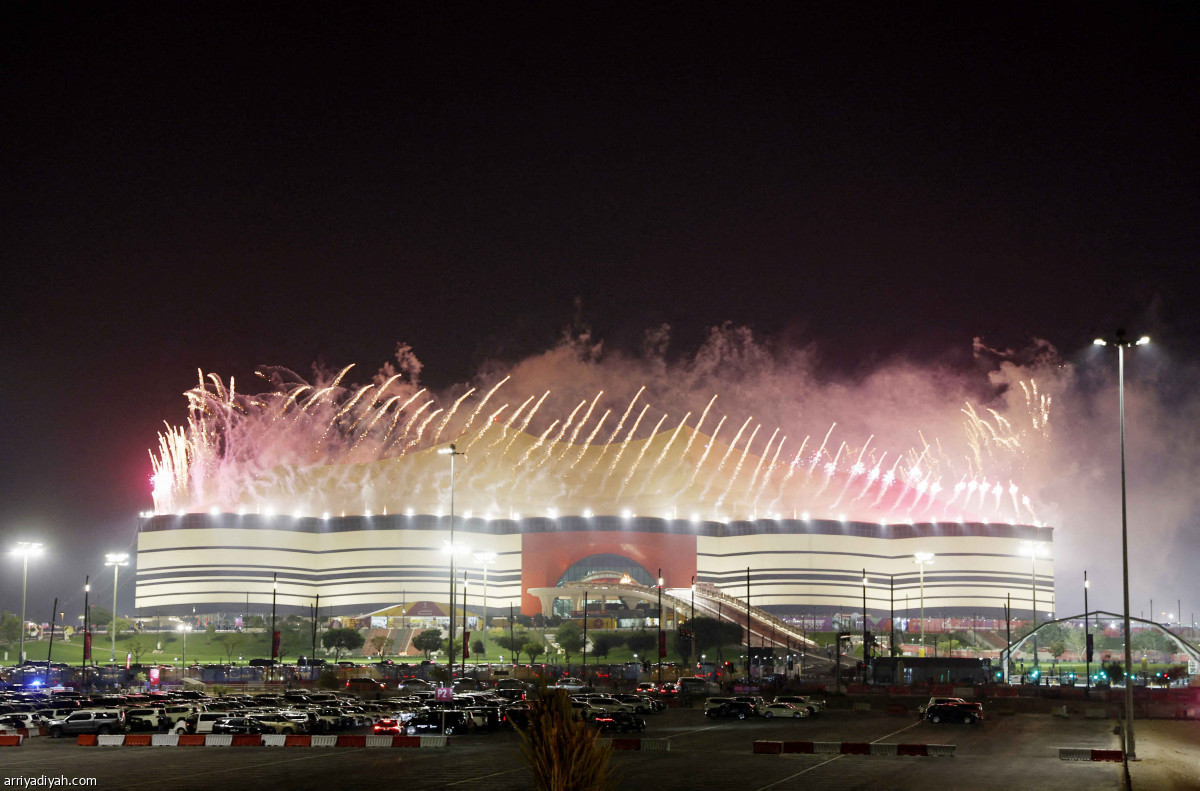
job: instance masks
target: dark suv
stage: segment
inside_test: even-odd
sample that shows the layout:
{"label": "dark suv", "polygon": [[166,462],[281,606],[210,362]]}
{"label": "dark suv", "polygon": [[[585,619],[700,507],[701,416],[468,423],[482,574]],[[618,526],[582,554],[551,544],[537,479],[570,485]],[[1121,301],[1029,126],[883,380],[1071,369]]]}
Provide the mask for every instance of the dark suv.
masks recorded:
{"label": "dark suv", "polygon": [[949,722],[960,722],[970,725],[983,720],[982,706],[978,703],[961,701],[935,703],[926,707],[925,718],[932,723]]}

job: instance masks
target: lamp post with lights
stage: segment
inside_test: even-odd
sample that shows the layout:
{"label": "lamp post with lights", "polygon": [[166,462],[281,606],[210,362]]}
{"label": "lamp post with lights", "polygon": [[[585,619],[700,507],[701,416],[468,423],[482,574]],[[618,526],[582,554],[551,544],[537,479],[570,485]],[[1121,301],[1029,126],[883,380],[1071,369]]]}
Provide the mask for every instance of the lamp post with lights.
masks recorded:
{"label": "lamp post with lights", "polygon": [[18,542],[11,553],[22,558],[23,568],[21,618],[21,626],[19,642],[18,664],[23,663],[25,659],[23,647],[26,629],[26,604],[27,582],[28,562],[30,557],[40,555],[43,550],[43,544],[35,542]]}
{"label": "lamp post with lights", "polygon": [[466,453],[457,451],[455,444],[451,443],[447,446],[438,449],[437,453],[441,455],[448,455],[450,459],[450,548],[451,546],[449,577],[449,645],[451,649],[449,667],[449,685],[453,688],[453,670],[454,666],[453,643],[455,618],[454,614],[455,594],[454,533],[455,517],[455,458]]}
{"label": "lamp post with lights", "polygon": [[920,584],[920,595],[921,643],[920,654],[923,659],[926,655],[925,634],[924,601],[924,567],[934,563],[935,553],[922,552],[918,552],[914,554],[914,563],[919,566]]}
{"label": "lamp post with lights", "polygon": [[110,663],[115,661],[115,644],[117,613],[117,592],[119,567],[128,565],[128,553],[107,553],[105,557],[105,566],[113,566],[114,576],[112,620],[110,627]]}
{"label": "lamp post with lights", "polygon": [[1115,345],[1118,351],[1119,406],[1120,422],[1120,456],[1123,604],[1125,687],[1125,729],[1124,736],[1126,759],[1136,759],[1133,719],[1133,694],[1131,680],[1132,665],[1128,551],[1125,441],[1124,354],[1125,347],[1149,344],[1149,336],[1142,336],[1136,341],[1127,340],[1124,329],[1118,329],[1113,340],[1098,338],[1093,343],[1100,346]]}

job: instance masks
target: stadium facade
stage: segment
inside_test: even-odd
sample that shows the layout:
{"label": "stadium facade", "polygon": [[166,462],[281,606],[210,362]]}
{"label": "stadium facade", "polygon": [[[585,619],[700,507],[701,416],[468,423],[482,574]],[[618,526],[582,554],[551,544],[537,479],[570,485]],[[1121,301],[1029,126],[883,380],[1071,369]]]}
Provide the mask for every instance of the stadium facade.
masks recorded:
{"label": "stadium facade", "polygon": [[[611,580],[626,575],[635,582],[653,585],[660,570],[666,588],[687,588],[694,579],[744,599],[749,569],[751,602],[780,616],[861,611],[866,573],[867,610],[885,614],[894,601],[896,616],[916,616],[921,596],[920,572],[913,553],[934,553],[934,563],[924,567],[924,605],[928,617],[974,614],[997,617],[1009,598],[1015,613],[1028,613],[1034,594],[1041,614],[1055,610],[1052,551],[1030,560],[1029,541],[1052,549],[1052,528],[1002,523],[944,522],[886,524],[822,519],[688,520],[629,515],[504,518],[455,517],[454,543],[459,546],[456,577],[467,580],[467,608],[476,613],[484,608],[484,567],[472,557],[476,553],[496,553],[486,572],[488,613],[506,613],[511,605],[528,616],[541,611],[541,601],[527,591],[568,582]],[[271,607],[273,579],[277,579],[278,612],[308,612],[319,594],[322,612],[356,615],[404,602],[449,600],[449,515],[268,516],[261,514],[190,513],[153,515],[141,520],[137,545],[136,607],[138,615],[181,614],[195,607],[207,612],[263,612]]]}

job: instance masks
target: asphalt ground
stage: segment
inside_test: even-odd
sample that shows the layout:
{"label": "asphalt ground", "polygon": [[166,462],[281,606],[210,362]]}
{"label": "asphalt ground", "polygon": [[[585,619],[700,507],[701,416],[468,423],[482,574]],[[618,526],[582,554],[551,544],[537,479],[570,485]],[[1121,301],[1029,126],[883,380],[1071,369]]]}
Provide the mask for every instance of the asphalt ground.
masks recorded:
{"label": "asphalt ground", "polygon": [[[669,738],[670,751],[614,751],[615,789],[732,789],[751,791],[822,788],[845,789],[1042,789],[1087,788],[1091,791],[1124,788],[1122,764],[1065,762],[1058,759],[1058,747],[1119,748],[1112,721],[1042,715],[995,716],[982,725],[928,724],[911,717],[871,712],[831,711],[805,720],[710,721],[697,709],[676,709],[648,716],[646,737]],[[188,790],[193,789],[317,789],[364,788],[379,785],[408,789],[521,790],[533,787],[514,734],[501,732],[454,737],[446,749],[378,748],[78,747],[72,739],[29,739],[24,746],[0,751],[0,787],[19,787],[6,778],[97,778],[96,788]],[[955,757],[913,757],[752,754],[752,742],[761,739],[954,744]],[[1197,739],[1197,723],[1160,721],[1140,731],[1139,751],[1146,768],[1176,767],[1179,751]],[[1134,770],[1134,788],[1159,788],[1157,784],[1138,784],[1139,765]],[[1145,772],[1146,783],[1155,783],[1165,774]],[[1177,776],[1182,782],[1188,779],[1187,766]]]}

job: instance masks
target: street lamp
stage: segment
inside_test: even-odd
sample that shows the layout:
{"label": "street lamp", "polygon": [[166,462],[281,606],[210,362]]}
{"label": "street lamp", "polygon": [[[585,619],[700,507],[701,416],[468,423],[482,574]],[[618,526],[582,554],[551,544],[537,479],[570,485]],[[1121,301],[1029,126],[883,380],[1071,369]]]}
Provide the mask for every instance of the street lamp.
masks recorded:
{"label": "street lamp", "polygon": [[1036,635],[1037,623],[1036,572],[1036,560],[1038,556],[1046,554],[1046,546],[1043,542],[1031,541],[1021,541],[1022,554],[1030,555],[1031,561],[1031,587],[1032,609],[1032,622],[1033,650],[1034,654],[1033,663],[1035,667],[1039,665],[1037,639]]}
{"label": "street lamp", "polygon": [[186,678],[187,673],[186,654],[187,634],[193,629],[192,625],[187,623],[181,623],[178,629],[182,634],[183,638],[183,650],[182,655],[183,657],[181,679],[181,686],[185,686],[182,681]]}
{"label": "street lamp", "polygon": [[[28,561],[30,556],[39,556],[43,550],[43,544],[35,542],[18,542],[11,551],[12,555],[21,557],[23,562],[21,625],[18,660],[18,664],[23,664],[25,658],[23,647],[26,629],[26,597]],[[24,674],[21,681],[24,682]]]}
{"label": "street lamp", "polygon": [[[450,459],[450,546],[454,547],[454,533],[455,477],[455,458],[466,453],[457,451],[455,444],[451,443],[447,447],[439,448],[436,452],[441,455],[448,455]],[[454,631],[455,573],[454,554],[452,551],[450,557],[449,582],[449,635],[450,645],[452,649]],[[450,651],[449,678],[450,686],[453,687],[453,674],[454,660],[453,651]]]}
{"label": "street lamp", "polygon": [[112,621],[110,628],[110,663],[115,662],[115,645],[117,610],[117,597],[118,575],[119,567],[128,565],[128,553],[107,553],[105,557],[105,566],[113,566],[114,576],[113,601]]}
{"label": "street lamp", "polygon": [[914,563],[919,566],[920,582],[920,609],[921,629],[920,631],[921,639],[920,657],[924,658],[926,654],[925,637],[924,596],[924,567],[934,563],[935,553],[923,552],[918,552],[914,554]]}
{"label": "street lamp", "polygon": [[1125,453],[1124,362],[1125,347],[1149,344],[1149,336],[1142,336],[1136,341],[1127,340],[1124,329],[1118,329],[1112,342],[1098,337],[1093,343],[1100,346],[1115,345],[1118,351],[1120,434],[1121,510],[1123,593],[1123,604],[1125,683],[1125,753],[1127,759],[1136,759],[1133,719],[1133,695],[1131,681],[1132,657],[1130,636],[1131,632],[1129,596],[1129,572],[1127,526],[1126,468]]}
{"label": "street lamp", "polygon": [[865,568],[863,571],[862,583],[863,627],[863,684],[867,683],[868,677],[868,670],[867,666],[869,657],[869,633],[868,626],[866,597],[867,593],[868,579]]}
{"label": "street lamp", "polygon": [[661,689],[662,683],[662,667],[664,658],[664,631],[662,603],[662,593],[664,581],[662,575],[661,567],[659,571],[657,590],[658,598],[658,655],[659,659],[658,666],[658,684]]}
{"label": "street lamp", "polygon": [[488,599],[488,567],[496,562],[497,553],[493,552],[478,552],[474,554],[474,561],[483,567],[483,624],[481,630],[481,639],[483,647],[482,655],[486,658],[486,654]]}

